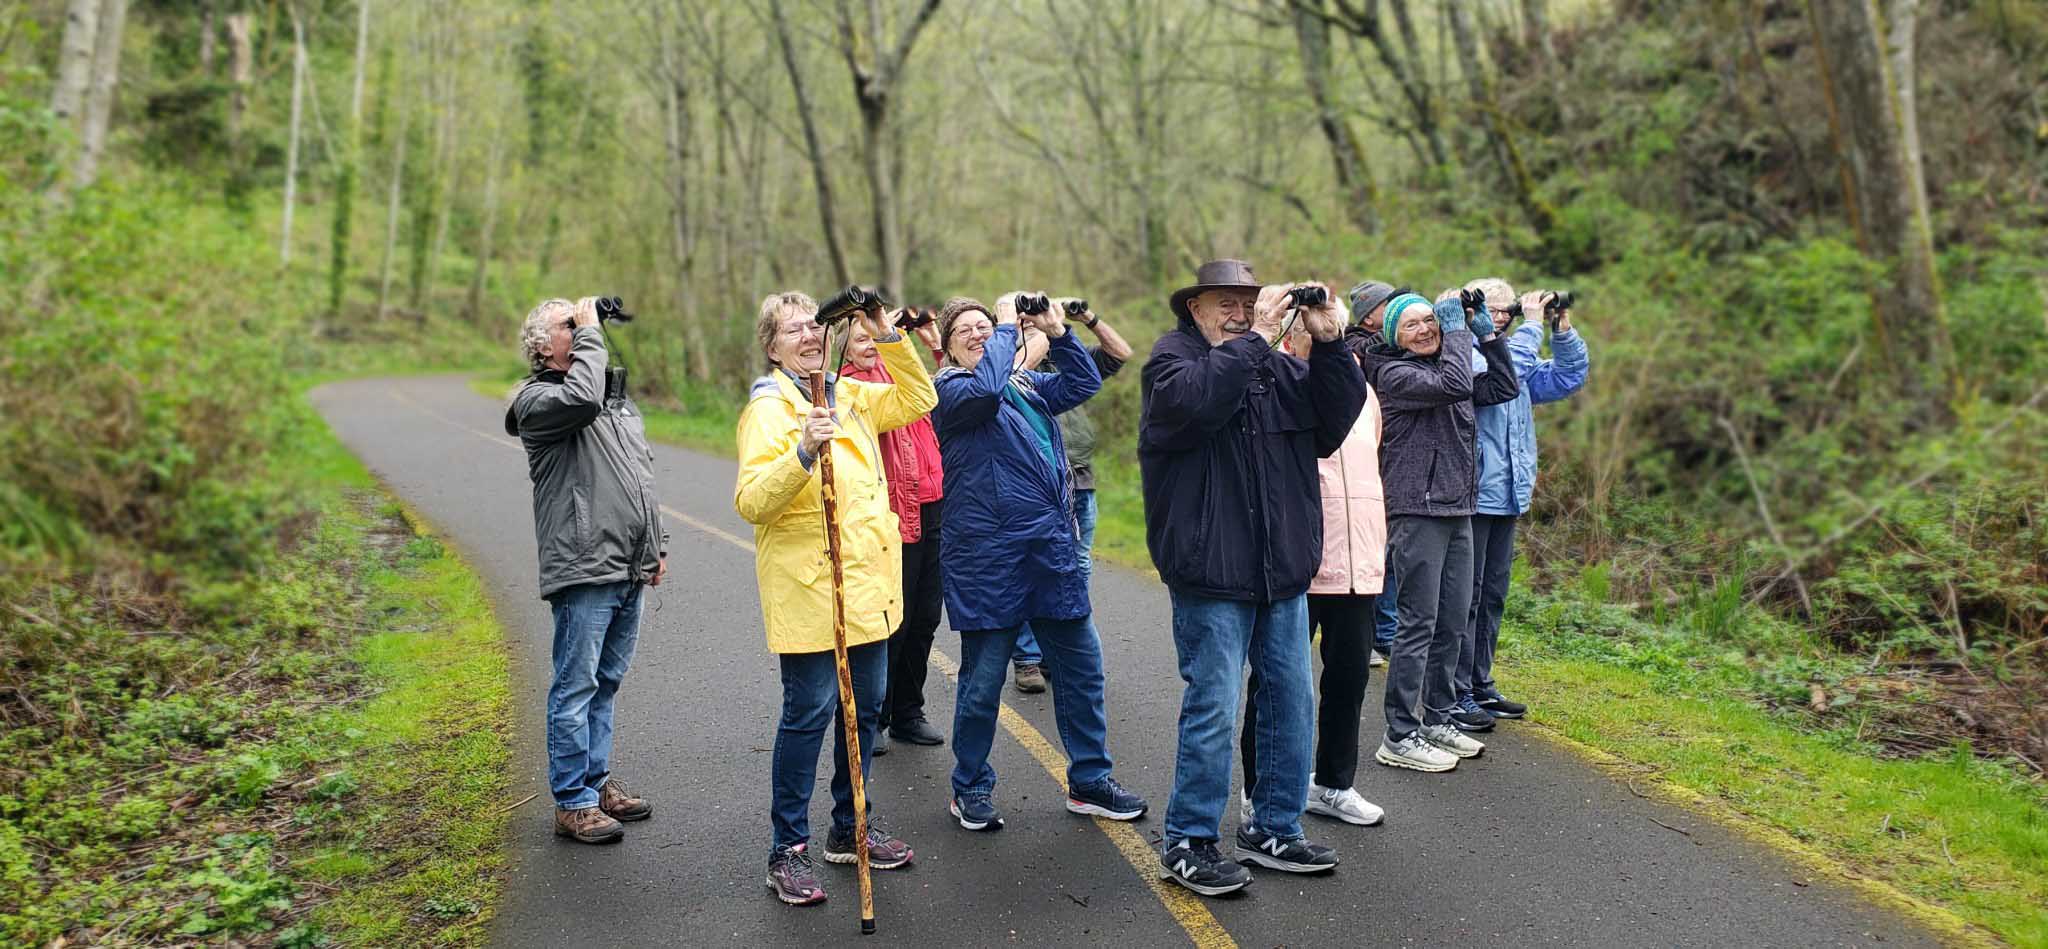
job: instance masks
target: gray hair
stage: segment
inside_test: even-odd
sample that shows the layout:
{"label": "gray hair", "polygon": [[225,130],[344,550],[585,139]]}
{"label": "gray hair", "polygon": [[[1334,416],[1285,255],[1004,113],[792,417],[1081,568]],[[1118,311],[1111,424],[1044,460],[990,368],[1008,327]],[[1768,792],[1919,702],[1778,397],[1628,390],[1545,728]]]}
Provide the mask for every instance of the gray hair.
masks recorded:
{"label": "gray hair", "polygon": [[1498,277],[1485,277],[1472,280],[1466,284],[1466,289],[1481,292],[1486,298],[1488,305],[1492,307],[1505,308],[1511,305],[1515,299],[1514,290],[1508,282]]}
{"label": "gray hair", "polygon": [[756,328],[757,339],[769,368],[773,369],[777,364],[772,354],[772,346],[781,321],[790,316],[813,316],[818,308],[816,300],[798,290],[768,294],[762,300]]}
{"label": "gray hair", "polygon": [[521,334],[522,353],[527,360],[531,370],[537,372],[544,368],[548,357],[553,327],[556,318],[567,319],[567,314],[561,311],[573,312],[575,305],[572,301],[559,298],[551,298],[540,303],[526,315]]}

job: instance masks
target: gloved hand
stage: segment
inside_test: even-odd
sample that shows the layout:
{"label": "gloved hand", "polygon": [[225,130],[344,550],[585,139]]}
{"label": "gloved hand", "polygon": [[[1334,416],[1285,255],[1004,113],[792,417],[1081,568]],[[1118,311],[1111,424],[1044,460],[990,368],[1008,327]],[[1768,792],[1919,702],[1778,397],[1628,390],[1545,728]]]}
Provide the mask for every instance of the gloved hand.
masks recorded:
{"label": "gloved hand", "polygon": [[1460,290],[1459,299],[1467,325],[1475,338],[1483,338],[1496,332],[1491,312],[1487,305],[1483,292],[1474,290]]}
{"label": "gloved hand", "polygon": [[1467,328],[1470,324],[1460,299],[1453,297],[1434,303],[1433,309],[1440,331],[1446,334]]}

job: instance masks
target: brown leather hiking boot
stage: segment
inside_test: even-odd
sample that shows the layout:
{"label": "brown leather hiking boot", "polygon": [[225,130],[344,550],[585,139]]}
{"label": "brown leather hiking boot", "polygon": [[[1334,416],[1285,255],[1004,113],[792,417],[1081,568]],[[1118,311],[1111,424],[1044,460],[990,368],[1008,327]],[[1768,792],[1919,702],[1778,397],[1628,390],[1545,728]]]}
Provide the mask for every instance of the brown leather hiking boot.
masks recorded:
{"label": "brown leather hiking boot", "polygon": [[599,809],[617,821],[625,822],[643,820],[651,817],[651,805],[644,799],[635,796],[623,788],[616,779],[608,779],[600,789]]}
{"label": "brown leather hiking boot", "polygon": [[622,825],[597,807],[572,810],[556,809],[554,831],[556,835],[569,837],[581,843],[598,844],[614,843],[624,838],[624,830]]}

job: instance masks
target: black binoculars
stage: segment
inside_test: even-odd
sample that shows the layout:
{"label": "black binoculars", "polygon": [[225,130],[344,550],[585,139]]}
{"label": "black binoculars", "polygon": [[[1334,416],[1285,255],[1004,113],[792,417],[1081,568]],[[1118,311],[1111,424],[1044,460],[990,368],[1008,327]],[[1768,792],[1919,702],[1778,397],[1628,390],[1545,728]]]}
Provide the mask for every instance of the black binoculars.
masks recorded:
{"label": "black binoculars", "polygon": [[1064,307],[1067,317],[1074,319],[1081,319],[1088,311],[1088,304],[1086,300],[1080,299],[1072,299],[1065,302]]}
{"label": "black binoculars", "polygon": [[887,305],[879,291],[854,285],[850,286],[821,303],[813,321],[820,325],[826,325],[850,319],[871,307]]}
{"label": "black binoculars", "polygon": [[932,310],[909,307],[901,311],[894,323],[896,327],[906,330],[914,330],[933,323],[935,319]]}
{"label": "black binoculars", "polygon": [[1050,308],[1050,300],[1045,294],[1019,294],[1015,299],[1015,307],[1019,315],[1037,316],[1048,312]]}
{"label": "black binoculars", "polygon": [[[1574,302],[1573,291],[1566,290],[1551,294],[1549,298],[1545,300],[1543,308],[1546,317],[1554,323],[1559,315],[1571,309]],[[1518,300],[1509,306],[1507,312],[1514,317],[1524,316],[1524,308]]]}
{"label": "black binoculars", "polygon": [[1288,306],[1298,308],[1313,308],[1320,307],[1328,302],[1328,292],[1326,288],[1318,285],[1306,285],[1293,288],[1286,292],[1290,301]]}
{"label": "black binoculars", "polygon": [[1461,305],[1467,312],[1484,311],[1487,306],[1485,296],[1482,291],[1466,289],[1460,289],[1459,296]]}
{"label": "black binoculars", "polygon": [[631,322],[635,315],[624,310],[622,298],[614,297],[597,297],[595,304],[598,319],[602,322],[611,322],[624,323]]}

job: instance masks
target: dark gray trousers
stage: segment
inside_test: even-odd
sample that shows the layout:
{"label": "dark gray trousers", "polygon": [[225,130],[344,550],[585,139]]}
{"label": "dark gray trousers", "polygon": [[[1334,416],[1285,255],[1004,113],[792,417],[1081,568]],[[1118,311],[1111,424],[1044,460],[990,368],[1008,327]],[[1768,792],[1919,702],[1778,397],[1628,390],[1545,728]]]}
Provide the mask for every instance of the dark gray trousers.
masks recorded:
{"label": "dark gray trousers", "polygon": [[1473,539],[1471,517],[1390,516],[1390,544],[1397,589],[1397,631],[1387,668],[1384,710],[1388,739],[1400,739],[1425,724],[1443,724],[1456,705],[1455,676],[1470,614],[1473,591]]}
{"label": "dark gray trousers", "polygon": [[1503,516],[1476,514],[1471,518],[1474,570],[1474,598],[1455,678],[1455,689],[1459,695],[1493,690],[1495,686],[1491,671],[1514,558],[1514,538],[1518,517],[1511,515]]}

